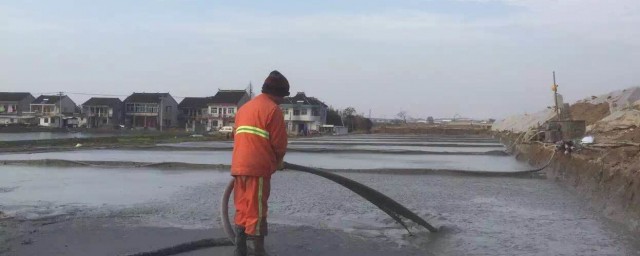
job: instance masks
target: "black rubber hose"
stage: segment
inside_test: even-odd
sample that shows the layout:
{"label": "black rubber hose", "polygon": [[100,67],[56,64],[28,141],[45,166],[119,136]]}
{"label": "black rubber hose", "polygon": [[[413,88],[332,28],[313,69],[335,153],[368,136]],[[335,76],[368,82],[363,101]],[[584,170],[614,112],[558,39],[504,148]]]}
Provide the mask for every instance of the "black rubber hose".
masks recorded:
{"label": "black rubber hose", "polygon": [[389,215],[395,220],[409,231],[407,227],[399,217],[404,217],[426,228],[431,232],[436,232],[439,230],[407,208],[385,195],[367,186],[352,180],[330,172],[322,171],[317,169],[284,162],[284,168],[313,174],[326,178],[339,184],[349,189],[375,205]]}
{"label": "black rubber hose", "polygon": [[212,247],[223,246],[233,246],[232,241],[226,238],[218,238],[216,239],[204,239],[185,243],[170,247],[148,252],[143,252],[134,254],[130,254],[126,256],[165,256],[174,255],[191,251]]}

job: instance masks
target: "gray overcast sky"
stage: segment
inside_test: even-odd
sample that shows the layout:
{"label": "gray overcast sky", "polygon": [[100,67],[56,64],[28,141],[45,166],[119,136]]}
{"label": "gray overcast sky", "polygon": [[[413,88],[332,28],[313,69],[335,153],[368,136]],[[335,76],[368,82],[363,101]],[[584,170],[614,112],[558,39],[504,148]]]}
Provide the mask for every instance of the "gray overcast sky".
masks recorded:
{"label": "gray overcast sky", "polygon": [[[374,117],[391,117],[401,110],[406,110],[414,117],[438,116],[501,117],[511,114],[537,111],[551,104],[551,72],[556,69],[561,92],[568,101],[627,87],[640,85],[640,0],[420,0],[398,1],[387,0],[319,1],[115,0],[107,1],[59,0],[55,1],[0,0],[0,91],[28,91],[36,93],[57,91],[125,95],[134,92],[169,92],[178,96],[212,96],[217,89],[243,89],[251,80],[258,88],[270,70],[279,69],[289,80],[293,91],[304,91],[335,107],[353,106],[364,114],[371,108]],[[89,96],[71,94],[79,105]]]}

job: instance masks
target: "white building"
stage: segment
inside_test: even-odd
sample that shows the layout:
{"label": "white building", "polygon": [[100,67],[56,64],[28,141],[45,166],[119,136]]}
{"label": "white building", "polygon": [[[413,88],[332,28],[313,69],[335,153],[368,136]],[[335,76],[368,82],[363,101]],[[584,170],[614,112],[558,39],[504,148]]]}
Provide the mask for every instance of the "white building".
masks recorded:
{"label": "white building", "polygon": [[45,127],[65,127],[68,125],[76,126],[78,123],[68,123],[69,118],[70,119],[79,112],[75,103],[66,95],[41,95],[30,104],[30,114],[32,114],[39,118],[39,125]]}
{"label": "white building", "polygon": [[202,116],[207,119],[207,130],[217,130],[224,126],[234,126],[235,120],[235,115],[240,107],[250,100],[249,92],[248,94],[246,90],[219,90],[215,95],[208,100],[206,112]]}
{"label": "white building", "polygon": [[29,123],[33,116],[28,114],[30,110],[30,105],[35,99],[30,93],[24,92],[0,92],[0,124],[8,124],[25,123]]}
{"label": "white building", "polygon": [[322,126],[326,123],[327,110],[328,106],[321,101],[313,97],[307,97],[304,92],[298,92],[294,97],[286,97],[280,106],[283,112],[286,125],[289,133],[300,135],[308,134],[313,131],[320,131]]}

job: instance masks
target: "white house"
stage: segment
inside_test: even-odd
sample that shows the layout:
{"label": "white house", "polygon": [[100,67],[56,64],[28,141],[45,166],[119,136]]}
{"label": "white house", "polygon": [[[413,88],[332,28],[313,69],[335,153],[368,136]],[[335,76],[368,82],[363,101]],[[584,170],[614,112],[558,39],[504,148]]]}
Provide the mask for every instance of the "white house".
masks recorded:
{"label": "white house", "polygon": [[326,123],[327,110],[328,106],[316,98],[312,97],[307,97],[304,92],[298,92],[294,97],[286,97],[279,107],[283,110],[284,117],[288,132],[292,134],[309,134],[310,131],[320,131],[322,126]]}
{"label": "white house", "polygon": [[46,127],[64,127],[68,125],[75,125],[73,124],[67,124],[68,117],[72,117],[79,111],[76,105],[67,95],[41,95],[30,104],[30,114],[32,114],[39,118],[39,125]]}
{"label": "white house", "polygon": [[0,124],[28,123],[34,116],[27,114],[30,109],[30,105],[35,99],[30,93],[24,92],[0,92]]}
{"label": "white house", "polygon": [[246,90],[219,90],[216,94],[208,100],[206,112],[203,116],[207,119],[207,130],[217,130],[224,126],[233,126],[235,122],[235,115],[240,107],[250,100],[249,92],[248,94]]}

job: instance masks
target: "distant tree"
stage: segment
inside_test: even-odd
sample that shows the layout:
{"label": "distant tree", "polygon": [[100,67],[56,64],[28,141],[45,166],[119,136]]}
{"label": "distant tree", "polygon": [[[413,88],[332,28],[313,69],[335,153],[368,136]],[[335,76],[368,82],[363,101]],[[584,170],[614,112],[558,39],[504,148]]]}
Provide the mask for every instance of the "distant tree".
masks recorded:
{"label": "distant tree", "polygon": [[351,107],[348,107],[344,109],[342,113],[343,114],[345,126],[349,128],[348,129],[350,132],[355,130],[354,119],[354,118],[356,114],[357,113],[355,108]]}
{"label": "distant tree", "polygon": [[355,108],[351,107],[346,107],[348,108],[344,109],[343,114],[347,117],[353,117],[356,113],[356,112]]}
{"label": "distant tree", "polygon": [[408,115],[407,116],[407,111],[400,111],[397,115],[398,118],[402,120],[403,120],[404,123],[407,123],[407,119]]}
{"label": "distant tree", "polygon": [[434,124],[434,122],[435,122],[433,117],[431,116],[430,115],[427,119],[427,123],[430,124]]}
{"label": "distant tree", "polygon": [[341,117],[337,110],[330,108],[327,111],[327,124],[336,126],[340,126],[344,125]]}
{"label": "distant tree", "polygon": [[354,130],[365,131],[369,132],[372,128],[373,126],[373,122],[369,119],[362,116],[364,115],[359,115],[354,118]]}

